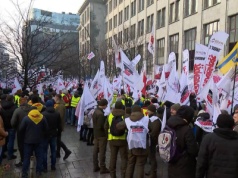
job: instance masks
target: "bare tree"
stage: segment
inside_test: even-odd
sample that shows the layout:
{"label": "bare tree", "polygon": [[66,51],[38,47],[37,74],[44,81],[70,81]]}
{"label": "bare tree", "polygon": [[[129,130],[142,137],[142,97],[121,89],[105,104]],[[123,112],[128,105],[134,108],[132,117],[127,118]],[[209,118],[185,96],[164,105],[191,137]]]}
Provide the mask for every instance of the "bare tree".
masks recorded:
{"label": "bare tree", "polygon": [[[40,69],[40,66],[44,65],[45,67],[50,69],[59,71],[59,70],[68,72],[69,73],[78,61],[78,35],[74,26],[70,27],[65,25],[61,25],[59,30],[58,30],[52,26],[52,21],[48,18],[44,16],[38,19],[31,19],[31,11],[34,0],[30,0],[29,5],[26,10],[21,9],[21,7],[18,2],[18,0],[10,0],[15,8],[16,14],[11,15],[10,19],[11,23],[8,21],[1,20],[0,27],[1,38],[3,42],[7,45],[7,51],[17,60],[17,64],[20,69],[18,73],[19,78],[23,81],[23,87],[32,86],[36,85],[36,73],[39,73]],[[34,69],[33,72],[29,73],[29,69]]]}

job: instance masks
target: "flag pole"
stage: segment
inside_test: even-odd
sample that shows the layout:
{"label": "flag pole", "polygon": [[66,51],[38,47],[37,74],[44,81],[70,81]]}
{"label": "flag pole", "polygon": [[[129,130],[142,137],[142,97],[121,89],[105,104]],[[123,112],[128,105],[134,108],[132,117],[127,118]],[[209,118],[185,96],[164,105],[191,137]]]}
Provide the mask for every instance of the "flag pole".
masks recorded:
{"label": "flag pole", "polygon": [[237,64],[237,61],[235,64],[235,72],[234,76],[233,85],[232,97],[231,110],[231,115],[233,111],[234,101],[234,96],[235,90],[234,92],[235,88],[236,78]]}

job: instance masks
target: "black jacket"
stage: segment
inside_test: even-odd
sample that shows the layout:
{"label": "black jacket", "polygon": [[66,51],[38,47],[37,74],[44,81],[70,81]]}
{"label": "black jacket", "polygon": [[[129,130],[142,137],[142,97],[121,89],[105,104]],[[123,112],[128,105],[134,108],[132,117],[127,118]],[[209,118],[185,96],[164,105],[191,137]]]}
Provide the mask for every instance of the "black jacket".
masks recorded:
{"label": "black jacket", "polygon": [[13,102],[7,101],[2,101],[1,104],[2,108],[1,110],[1,114],[3,121],[5,130],[6,129],[11,129],[13,128],[11,124],[11,120],[14,112],[16,108],[17,108]]}
{"label": "black jacket", "polygon": [[214,129],[214,133],[209,134],[204,137],[200,147],[199,156],[198,154],[196,173],[196,178],[204,178],[205,174],[207,178],[238,178],[238,134],[230,129],[216,128],[218,129]]}
{"label": "black jacket", "polygon": [[61,124],[61,120],[59,112],[58,112],[52,107],[47,107],[45,111],[42,113],[46,119],[48,124],[48,130],[46,134],[44,135],[48,138],[56,137],[58,132],[61,132],[62,130]]}
{"label": "black jacket", "polygon": [[175,130],[177,138],[176,143],[177,148],[181,154],[180,154],[178,159],[175,161],[171,163],[169,163],[168,172],[169,178],[179,178],[177,177],[186,178],[193,178],[195,177],[196,163],[196,157],[198,153],[198,146],[195,140],[192,130],[189,126],[187,122],[181,118],[177,116],[171,116],[167,122],[167,125],[171,128]]}

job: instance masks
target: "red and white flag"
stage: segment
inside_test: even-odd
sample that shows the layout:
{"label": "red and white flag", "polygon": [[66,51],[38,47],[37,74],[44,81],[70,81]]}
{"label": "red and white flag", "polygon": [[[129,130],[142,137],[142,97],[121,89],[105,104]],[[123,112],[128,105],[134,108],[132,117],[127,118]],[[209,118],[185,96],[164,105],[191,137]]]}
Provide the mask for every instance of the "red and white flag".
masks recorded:
{"label": "red and white flag", "polygon": [[22,88],[17,78],[15,78],[14,81],[12,92],[12,94],[14,94],[18,91],[16,90],[21,90]]}
{"label": "red and white flag", "polygon": [[149,40],[148,46],[148,50],[154,57],[155,49],[155,34],[154,25],[152,25],[152,29]]}
{"label": "red and white flag", "polygon": [[95,57],[95,54],[92,52],[90,52],[87,57],[88,60],[90,60]]}
{"label": "red and white flag", "polygon": [[62,91],[64,88],[65,90],[64,81],[60,78],[59,77],[57,81],[56,92],[59,94],[60,89]]}

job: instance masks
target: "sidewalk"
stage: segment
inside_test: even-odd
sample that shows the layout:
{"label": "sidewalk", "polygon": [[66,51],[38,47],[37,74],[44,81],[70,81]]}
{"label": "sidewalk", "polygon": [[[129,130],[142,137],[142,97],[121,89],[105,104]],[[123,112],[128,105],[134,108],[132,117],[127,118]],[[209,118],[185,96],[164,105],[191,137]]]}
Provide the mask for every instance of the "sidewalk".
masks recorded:
{"label": "sidewalk", "polygon": [[[85,142],[79,141],[79,135],[76,131],[76,128],[71,126],[67,125],[63,134],[62,140],[66,145],[72,152],[68,159],[64,161],[63,158],[64,154],[63,150],[62,150],[60,159],[57,159],[56,168],[54,172],[50,170],[50,157],[48,160],[48,172],[42,174],[41,178],[110,178],[109,174],[102,174],[101,176],[99,172],[95,173],[93,171],[93,165],[92,158],[93,146],[87,146]],[[20,177],[21,173],[21,169],[15,167],[14,164],[19,160],[6,161],[8,160],[4,159],[2,164],[10,164],[10,167],[8,171],[4,171],[0,169],[0,178],[12,178],[16,177],[16,178]],[[159,159],[157,154],[158,166],[158,178],[167,178],[167,166]],[[107,152],[106,160],[106,164],[109,168],[109,153],[110,149],[108,147]],[[118,164],[117,168],[118,178],[120,174],[120,158],[118,158]],[[146,165],[146,170],[148,170],[148,165]],[[19,159],[19,154],[17,151],[17,155]],[[32,172],[36,172],[33,169]],[[16,148],[16,143],[15,146]]]}

